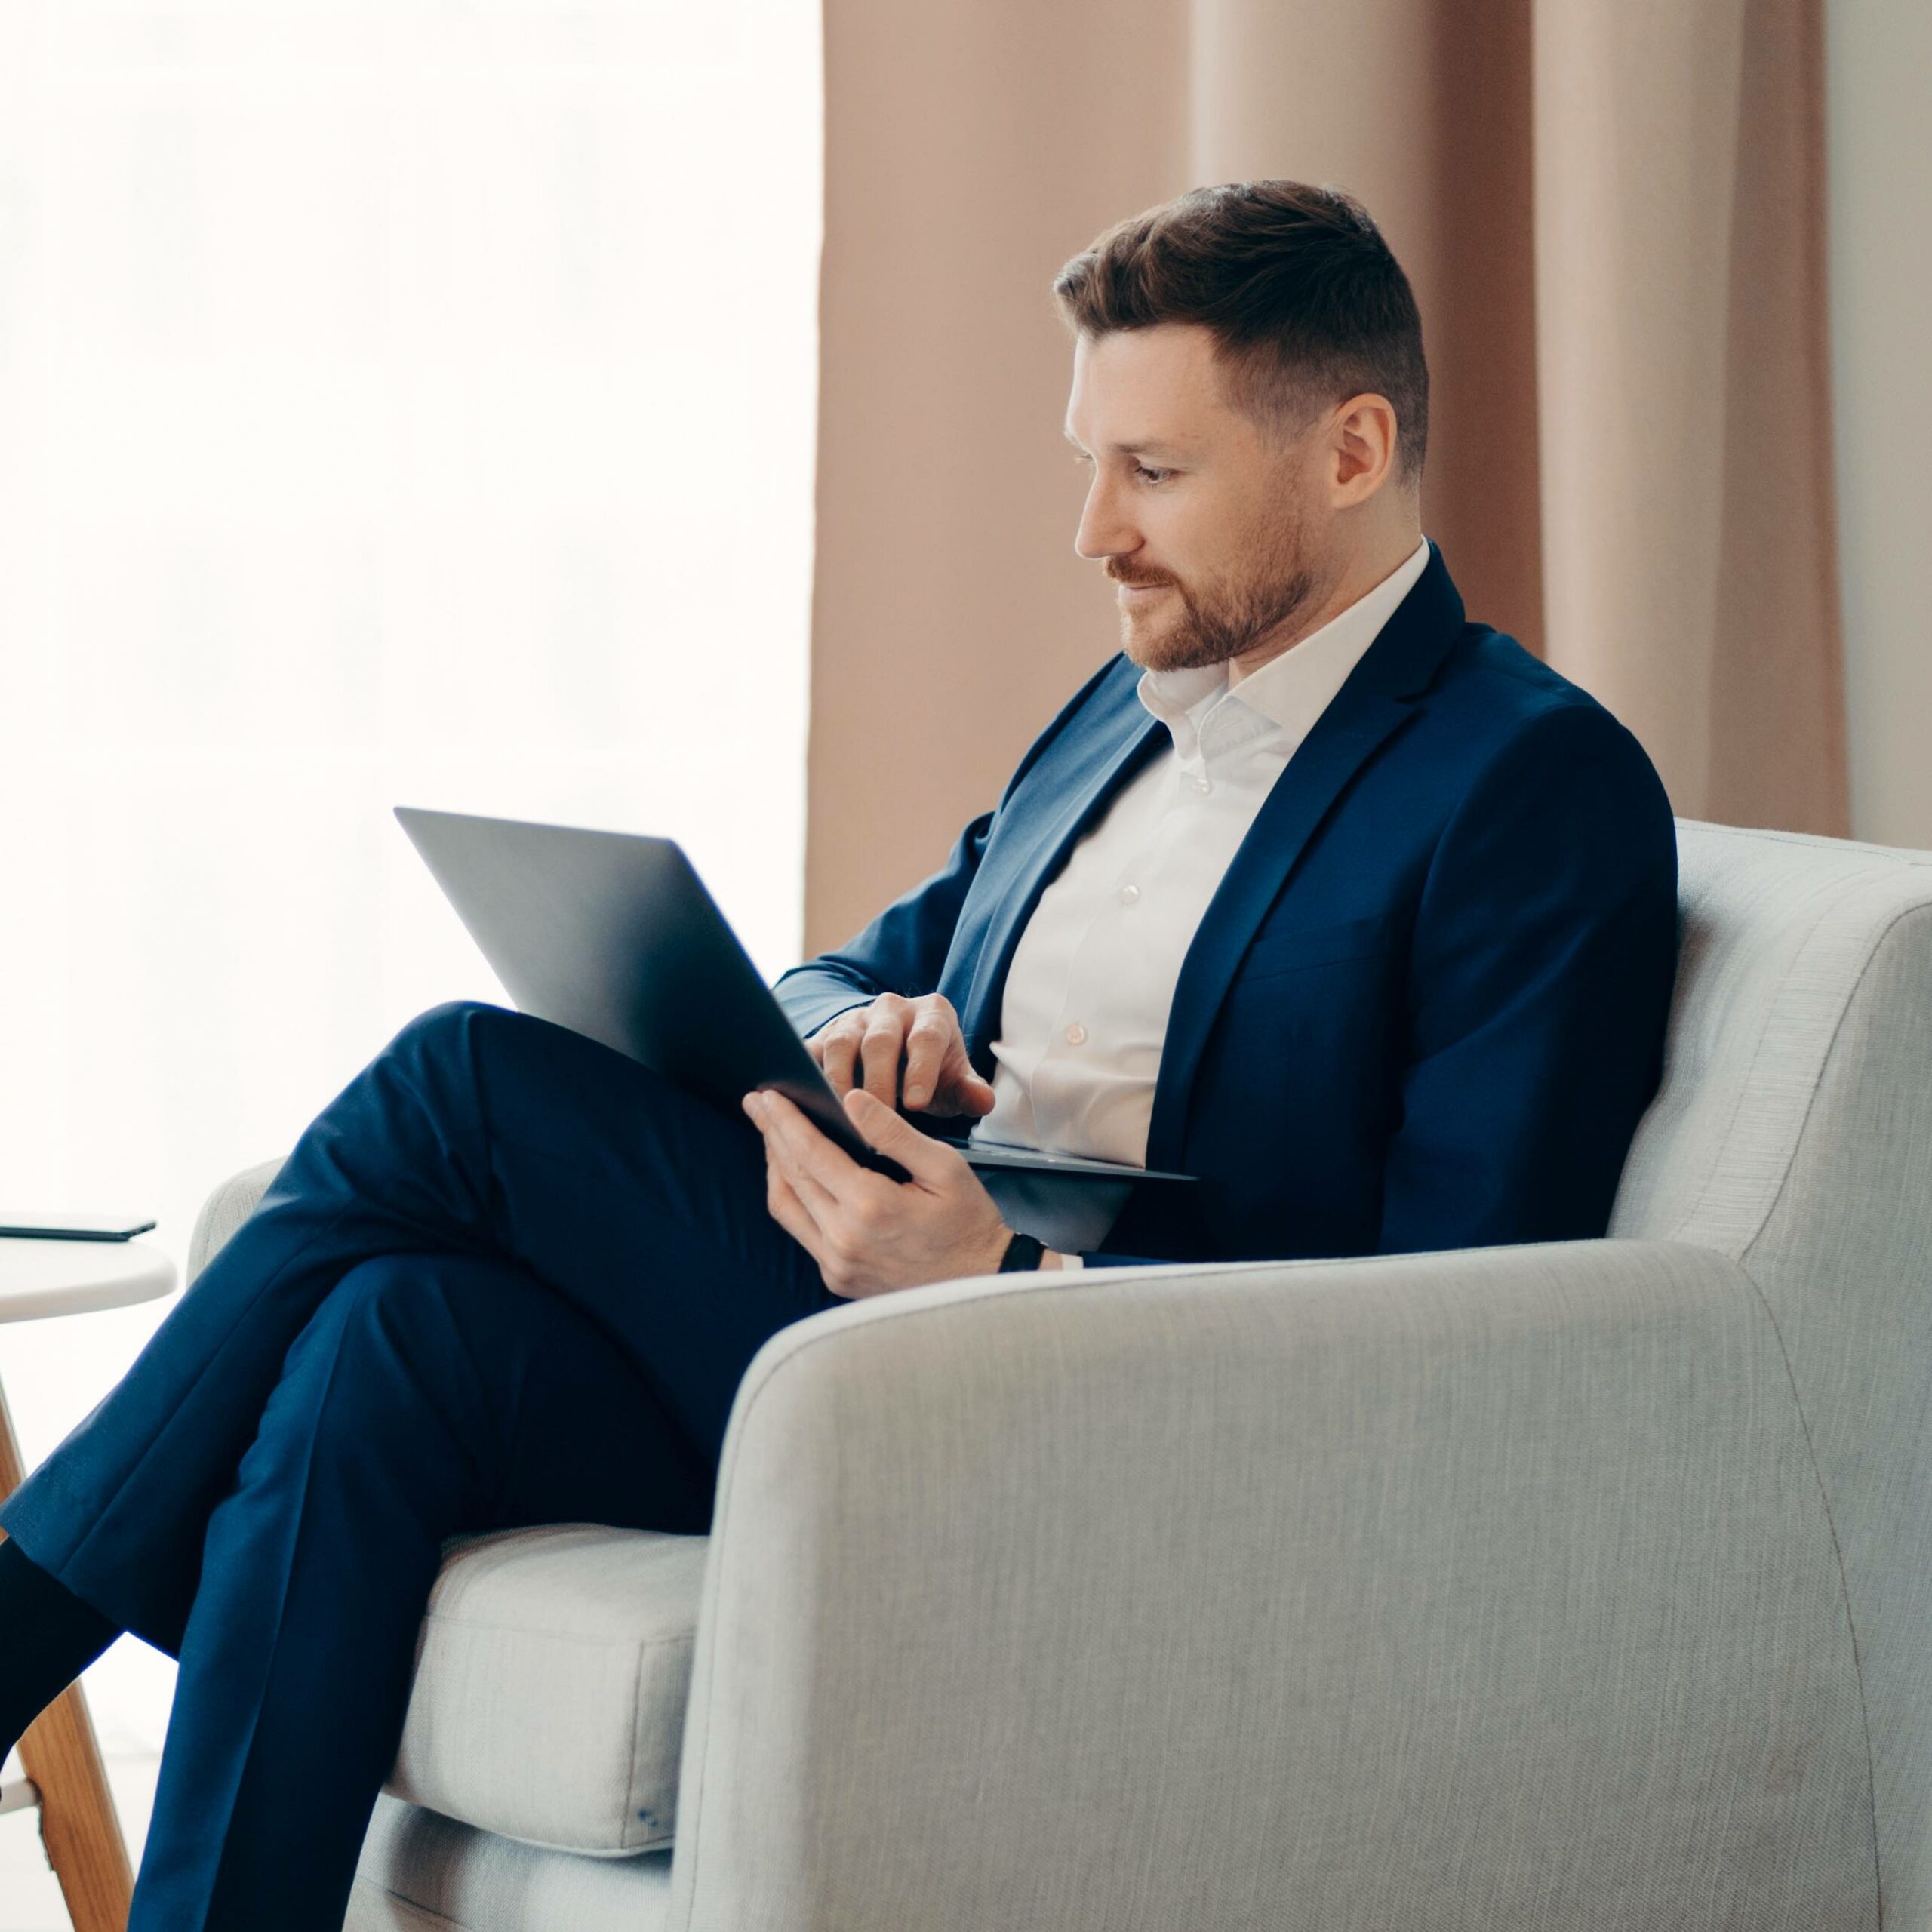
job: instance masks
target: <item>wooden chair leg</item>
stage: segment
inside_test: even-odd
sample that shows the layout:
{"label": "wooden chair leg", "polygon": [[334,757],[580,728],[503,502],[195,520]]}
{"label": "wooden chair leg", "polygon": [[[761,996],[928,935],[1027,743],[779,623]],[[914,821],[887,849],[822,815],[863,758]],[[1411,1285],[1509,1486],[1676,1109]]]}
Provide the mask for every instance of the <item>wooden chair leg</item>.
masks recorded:
{"label": "wooden chair leg", "polygon": [[75,1684],[45,1711],[20,1742],[23,1770],[40,1791],[42,1837],[77,1932],[125,1932],[133,1878],[117,1815],[81,1687]]}
{"label": "wooden chair leg", "polygon": [[[45,1710],[21,1739],[18,1749],[26,1776],[39,1789],[42,1841],[63,1894],[75,1932],[125,1932],[133,1887],[129,1861],[82,1688],[76,1683]],[[3,1391],[0,1388],[0,1499],[13,1491],[24,1473]]]}

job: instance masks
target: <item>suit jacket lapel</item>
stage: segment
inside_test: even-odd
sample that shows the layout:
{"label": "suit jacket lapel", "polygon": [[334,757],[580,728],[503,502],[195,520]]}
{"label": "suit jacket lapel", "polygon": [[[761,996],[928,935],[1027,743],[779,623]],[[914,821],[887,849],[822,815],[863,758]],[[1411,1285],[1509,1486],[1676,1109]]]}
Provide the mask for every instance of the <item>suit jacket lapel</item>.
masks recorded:
{"label": "suit jacket lapel", "polygon": [[1205,911],[1183,963],[1169,1013],[1151,1117],[1145,1164],[1153,1168],[1179,1165],[1189,1093],[1208,1036],[1250,940],[1336,798],[1371,755],[1414,714],[1414,700],[1428,685],[1463,624],[1463,606],[1432,540],[1426,569],[1278,776]]}
{"label": "suit jacket lapel", "polygon": [[993,1070],[989,1043],[998,1035],[1004,984],[1018,940],[1048,881],[1074,843],[1086,831],[1121,786],[1167,739],[1166,727],[1140,703],[1136,691],[1139,670],[1122,681],[1128,710],[1125,721],[1097,731],[1070,775],[1066,802],[1044,825],[1038,840],[1018,860],[1012,879],[1001,891],[998,909],[977,952],[969,991],[962,1009],[962,1029],[971,1060],[989,1079]]}
{"label": "suit jacket lapel", "polygon": [[[1177,1166],[1189,1090],[1206,1039],[1242,952],[1329,808],[1368,757],[1411,715],[1413,698],[1426,688],[1463,623],[1463,605],[1432,540],[1429,565],[1278,777],[1209,904],[1183,961],[1170,1011],[1155,1095],[1146,1158],[1148,1167]],[[1171,739],[1165,726],[1138,700],[1139,668],[1123,657],[1118,680],[1098,703],[1090,732],[1064,779],[1064,800],[998,888],[997,909],[980,945],[961,1018],[970,1059],[986,1078],[994,1074],[989,1044],[998,1032],[1004,987],[1014,949],[1048,880],[1120,787]]]}

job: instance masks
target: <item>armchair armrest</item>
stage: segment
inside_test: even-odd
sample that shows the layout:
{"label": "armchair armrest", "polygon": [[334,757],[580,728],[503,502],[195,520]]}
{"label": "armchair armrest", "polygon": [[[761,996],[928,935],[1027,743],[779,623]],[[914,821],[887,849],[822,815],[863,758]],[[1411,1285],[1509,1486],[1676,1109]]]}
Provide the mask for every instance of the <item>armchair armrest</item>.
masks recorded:
{"label": "armchair armrest", "polygon": [[1863,1926],[1875,1922],[1869,1753],[1835,1548],[1777,1334],[1749,1278],[1719,1254],[1669,1243],[1589,1241],[1330,1261],[1147,1267],[940,1283],[821,1312],[768,1340],[741,1384],[726,1439],[685,1743],[671,1924],[680,1932],[900,1932],[907,1925],[1254,1928]]}
{"label": "armchair armrest", "polygon": [[201,1208],[191,1236],[186,1275],[189,1283],[252,1213],[284,1162],[285,1156],[251,1168],[229,1177],[214,1190]]}

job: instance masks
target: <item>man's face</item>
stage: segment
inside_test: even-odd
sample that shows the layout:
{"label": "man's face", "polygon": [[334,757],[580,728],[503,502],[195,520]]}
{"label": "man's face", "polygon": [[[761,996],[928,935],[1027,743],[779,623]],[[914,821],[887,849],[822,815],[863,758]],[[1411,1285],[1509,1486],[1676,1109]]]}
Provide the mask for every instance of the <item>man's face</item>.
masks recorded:
{"label": "man's face", "polygon": [[1322,438],[1310,429],[1285,444],[1225,400],[1208,329],[1193,324],[1168,324],[1078,340],[1066,431],[1091,479],[1075,546],[1081,556],[1098,560],[1117,586],[1123,651],[1133,661],[1155,669],[1211,666],[1294,631],[1297,618],[1317,610],[1340,577],[1331,513],[1319,486]]}

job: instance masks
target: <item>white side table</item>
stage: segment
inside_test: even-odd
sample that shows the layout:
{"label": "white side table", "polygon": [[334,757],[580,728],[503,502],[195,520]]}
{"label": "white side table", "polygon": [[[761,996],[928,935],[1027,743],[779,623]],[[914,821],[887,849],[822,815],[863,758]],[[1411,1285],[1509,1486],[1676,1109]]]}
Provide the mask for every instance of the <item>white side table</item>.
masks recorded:
{"label": "white side table", "polygon": [[[0,1786],[0,1813],[38,1804],[43,1841],[76,1932],[124,1932],[133,1884],[129,1862],[81,1686],[75,1683],[41,1715],[20,1740],[19,1750],[26,1780]],[[0,1324],[85,1312],[155,1299],[171,1292],[176,1279],[173,1263],[159,1250],[139,1242],[0,1239]],[[24,1478],[20,1455],[0,1386],[0,1498],[11,1492]]]}

